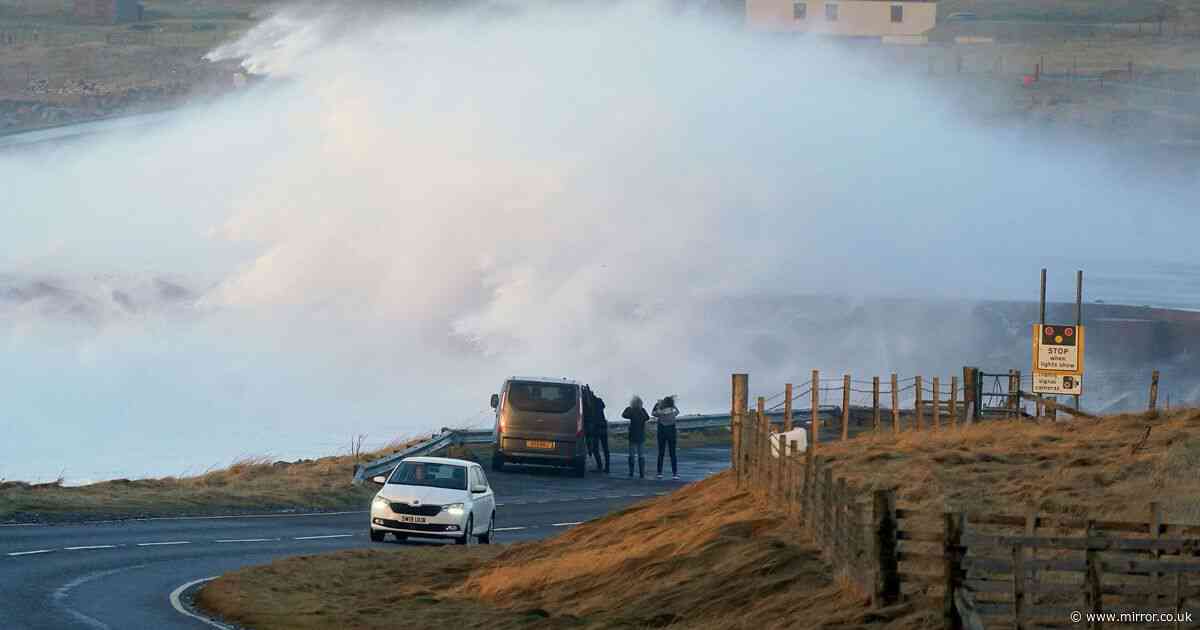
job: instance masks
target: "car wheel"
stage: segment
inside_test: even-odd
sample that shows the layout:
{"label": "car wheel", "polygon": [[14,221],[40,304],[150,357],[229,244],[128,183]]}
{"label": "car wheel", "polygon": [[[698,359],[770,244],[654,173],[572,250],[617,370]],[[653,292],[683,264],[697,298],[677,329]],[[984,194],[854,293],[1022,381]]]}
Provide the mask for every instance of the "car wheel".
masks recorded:
{"label": "car wheel", "polygon": [[370,538],[372,542],[383,542],[387,532],[375,530],[374,528],[370,528]]}
{"label": "car wheel", "polygon": [[474,536],[472,535],[473,525],[473,516],[469,516],[462,536],[455,540],[458,545],[471,545],[474,541]]}
{"label": "car wheel", "polygon": [[505,468],[505,463],[504,458],[502,452],[497,451],[493,453],[492,460],[492,469],[497,472],[503,472]]}
{"label": "car wheel", "polygon": [[478,542],[481,544],[492,544],[495,521],[495,514],[493,513],[490,518],[487,531],[478,537]]}

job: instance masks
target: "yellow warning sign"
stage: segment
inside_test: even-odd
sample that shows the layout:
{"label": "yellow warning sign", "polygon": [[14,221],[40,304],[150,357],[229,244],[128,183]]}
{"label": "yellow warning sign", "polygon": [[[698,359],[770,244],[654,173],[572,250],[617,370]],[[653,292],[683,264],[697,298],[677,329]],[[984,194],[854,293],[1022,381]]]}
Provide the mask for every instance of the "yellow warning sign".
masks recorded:
{"label": "yellow warning sign", "polygon": [[1084,364],[1085,333],[1084,326],[1047,324],[1035,324],[1032,333],[1034,385],[1034,393],[1080,395]]}

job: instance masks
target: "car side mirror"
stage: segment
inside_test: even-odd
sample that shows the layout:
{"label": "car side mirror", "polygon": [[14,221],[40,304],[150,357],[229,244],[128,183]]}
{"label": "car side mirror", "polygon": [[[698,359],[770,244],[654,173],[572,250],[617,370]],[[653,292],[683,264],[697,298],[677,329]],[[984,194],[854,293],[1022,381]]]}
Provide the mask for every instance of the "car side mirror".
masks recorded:
{"label": "car side mirror", "polygon": [[375,476],[370,480],[374,483],[380,485],[386,485],[386,477],[382,476]]}
{"label": "car side mirror", "polygon": [[488,489],[485,484],[475,484],[472,488],[472,493],[485,493]]}
{"label": "car side mirror", "polygon": [[499,398],[498,394],[492,394],[490,400],[490,405],[492,409],[498,409],[499,403]]}

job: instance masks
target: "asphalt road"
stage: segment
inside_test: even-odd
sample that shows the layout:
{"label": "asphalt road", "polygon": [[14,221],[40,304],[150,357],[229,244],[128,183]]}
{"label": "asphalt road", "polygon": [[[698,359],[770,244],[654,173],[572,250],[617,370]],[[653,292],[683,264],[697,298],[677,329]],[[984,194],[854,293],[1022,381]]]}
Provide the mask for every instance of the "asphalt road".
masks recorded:
{"label": "asphalt road", "polygon": [[[0,526],[0,628],[6,630],[115,629],[205,629],[210,625],[181,613],[170,603],[170,595],[185,584],[248,565],[261,564],[280,557],[396,543],[371,543],[367,537],[366,505],[363,511],[322,514],[149,519],[64,525],[30,525]],[[498,497],[497,540],[502,543],[543,538],[646,498],[670,492],[684,484],[702,479],[727,467],[729,449],[722,447],[680,449],[682,481],[628,479],[624,455],[614,455],[611,475],[590,474],[581,480],[553,471],[530,469],[488,475]]]}

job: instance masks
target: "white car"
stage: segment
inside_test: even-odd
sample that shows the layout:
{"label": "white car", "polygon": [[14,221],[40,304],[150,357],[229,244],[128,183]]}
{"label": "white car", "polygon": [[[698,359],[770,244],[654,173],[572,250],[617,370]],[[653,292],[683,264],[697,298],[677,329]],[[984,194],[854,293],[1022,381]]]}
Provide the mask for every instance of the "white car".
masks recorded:
{"label": "white car", "polygon": [[408,536],[452,538],[459,544],[467,545],[476,541],[485,544],[492,542],[495,519],[495,497],[481,466],[474,462],[457,459],[430,457],[412,457],[404,460],[387,476],[375,476],[372,481],[383,486],[373,499],[370,512],[370,537],[373,542],[382,542],[388,532],[403,542]]}

